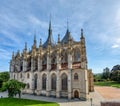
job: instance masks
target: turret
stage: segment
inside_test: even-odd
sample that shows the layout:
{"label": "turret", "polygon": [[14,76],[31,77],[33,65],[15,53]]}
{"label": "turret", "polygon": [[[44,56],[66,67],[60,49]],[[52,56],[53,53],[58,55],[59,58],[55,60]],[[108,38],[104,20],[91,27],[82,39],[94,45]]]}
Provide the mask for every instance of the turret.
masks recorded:
{"label": "turret", "polygon": [[34,38],[34,42],[32,48],[32,57],[36,56],[36,34],[35,32]]}
{"label": "turret", "polygon": [[81,52],[80,50],[81,54],[80,52],[81,56],[81,62],[82,66],[81,67],[86,69],[87,67],[87,62],[86,51],[85,40],[83,32],[83,29],[81,29],[81,38],[79,39],[81,39],[80,43],[81,47]]}

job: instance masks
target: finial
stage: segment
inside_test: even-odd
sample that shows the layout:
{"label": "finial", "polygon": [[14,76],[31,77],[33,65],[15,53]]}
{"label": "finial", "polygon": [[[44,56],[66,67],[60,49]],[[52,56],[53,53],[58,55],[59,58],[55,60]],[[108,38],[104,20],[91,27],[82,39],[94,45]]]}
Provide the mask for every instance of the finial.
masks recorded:
{"label": "finial", "polygon": [[83,39],[83,29],[81,29],[81,36]]}
{"label": "finial", "polygon": [[25,50],[27,50],[27,42],[25,42]]}
{"label": "finial", "polygon": [[67,30],[69,30],[69,26],[68,17],[67,20]]}
{"label": "finial", "polygon": [[34,43],[36,46],[36,31],[35,29],[34,36]]}
{"label": "finial", "polygon": [[12,53],[12,58],[14,58],[14,50]]}
{"label": "finial", "polygon": [[50,12],[50,16],[49,27],[49,31],[51,28],[51,14]]}
{"label": "finial", "polygon": [[60,41],[60,34],[58,34],[58,44]]}
{"label": "finial", "polygon": [[40,46],[42,46],[42,39],[40,39]]}

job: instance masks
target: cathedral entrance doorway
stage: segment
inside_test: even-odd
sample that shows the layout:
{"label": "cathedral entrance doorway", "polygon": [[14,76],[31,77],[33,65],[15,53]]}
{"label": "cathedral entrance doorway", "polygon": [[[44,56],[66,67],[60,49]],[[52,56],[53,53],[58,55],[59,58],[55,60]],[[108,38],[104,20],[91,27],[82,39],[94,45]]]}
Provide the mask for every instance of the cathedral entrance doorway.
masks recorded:
{"label": "cathedral entrance doorway", "polygon": [[79,98],[79,93],[76,89],[74,92],[74,98]]}

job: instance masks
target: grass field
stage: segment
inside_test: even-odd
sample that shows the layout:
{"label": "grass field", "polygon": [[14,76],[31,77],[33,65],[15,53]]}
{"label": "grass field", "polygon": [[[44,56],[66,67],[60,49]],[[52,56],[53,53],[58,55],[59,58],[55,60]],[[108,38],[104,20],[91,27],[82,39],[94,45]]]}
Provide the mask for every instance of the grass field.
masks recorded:
{"label": "grass field", "polygon": [[50,102],[41,101],[31,100],[25,99],[11,98],[0,98],[0,106],[59,106],[59,104]]}
{"label": "grass field", "polygon": [[108,86],[120,88],[120,83],[118,82],[108,81],[104,81],[106,82],[94,82],[94,85],[99,86]]}

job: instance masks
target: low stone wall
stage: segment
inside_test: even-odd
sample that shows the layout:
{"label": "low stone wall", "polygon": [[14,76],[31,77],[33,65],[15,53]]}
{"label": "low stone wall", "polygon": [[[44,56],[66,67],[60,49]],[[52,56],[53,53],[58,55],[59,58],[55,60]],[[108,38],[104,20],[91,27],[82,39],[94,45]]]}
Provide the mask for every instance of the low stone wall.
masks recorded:
{"label": "low stone wall", "polygon": [[120,102],[101,102],[101,106],[120,106]]}

